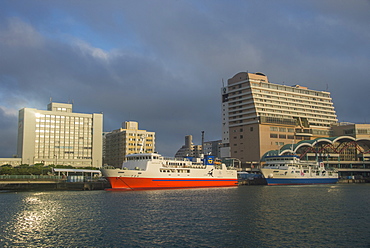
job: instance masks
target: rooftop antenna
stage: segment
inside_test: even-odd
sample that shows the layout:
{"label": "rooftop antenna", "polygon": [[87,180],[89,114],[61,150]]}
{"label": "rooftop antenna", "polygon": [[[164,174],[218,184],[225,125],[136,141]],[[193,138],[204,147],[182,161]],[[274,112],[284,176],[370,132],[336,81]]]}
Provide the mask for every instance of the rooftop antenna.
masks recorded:
{"label": "rooftop antenna", "polygon": [[49,100],[51,104],[52,101],[52,97],[51,96]]}

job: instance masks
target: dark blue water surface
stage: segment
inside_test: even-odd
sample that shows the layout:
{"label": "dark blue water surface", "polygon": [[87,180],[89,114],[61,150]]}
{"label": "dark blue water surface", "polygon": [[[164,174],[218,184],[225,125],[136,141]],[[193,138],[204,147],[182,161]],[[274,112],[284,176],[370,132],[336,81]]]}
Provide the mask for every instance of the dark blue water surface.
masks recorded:
{"label": "dark blue water surface", "polygon": [[9,192],[0,194],[0,246],[5,247],[370,247],[370,184],[355,185],[338,184],[334,185],[300,186],[244,186],[229,188],[167,190],[136,191],[126,192],[86,191]]}

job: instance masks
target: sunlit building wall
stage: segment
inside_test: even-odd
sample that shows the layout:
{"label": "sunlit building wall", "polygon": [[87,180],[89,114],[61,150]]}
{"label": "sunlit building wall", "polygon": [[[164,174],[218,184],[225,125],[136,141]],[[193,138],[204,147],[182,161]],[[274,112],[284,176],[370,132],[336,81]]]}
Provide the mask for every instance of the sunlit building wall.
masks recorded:
{"label": "sunlit building wall", "polygon": [[71,104],[50,102],[46,110],[40,110],[32,108],[24,108],[19,111],[17,152],[17,156],[22,158],[22,163],[27,164],[31,164],[42,163],[46,165],[54,164],[55,165],[71,165],[77,167],[100,167],[102,164],[102,141],[103,119],[103,114],[99,113],[88,114],[82,113],[73,113]]}
{"label": "sunlit building wall", "polygon": [[116,167],[121,167],[125,159],[126,155],[134,153],[151,153],[155,152],[155,132],[152,132],[144,130],[139,130],[138,122],[132,121],[126,121],[122,128],[113,131],[105,134],[105,150],[104,152],[105,156],[104,160],[104,164],[109,165]]}
{"label": "sunlit building wall", "polygon": [[338,122],[331,97],[329,92],[312,90],[298,85],[290,86],[282,85],[269,82],[267,76],[262,73],[256,73],[240,72],[228,80],[227,86],[222,87],[223,148],[223,152],[229,149],[229,153],[222,153],[224,157],[231,157],[240,159],[243,163],[258,162],[263,154],[267,151],[272,150],[276,150],[280,147],[286,144],[295,143],[301,140],[309,140],[321,137],[331,137],[331,125]]}
{"label": "sunlit building wall", "polygon": [[332,126],[333,134],[333,136],[349,136],[353,137],[357,139],[365,138],[366,139],[370,139],[370,124],[357,124],[345,122],[342,122]]}

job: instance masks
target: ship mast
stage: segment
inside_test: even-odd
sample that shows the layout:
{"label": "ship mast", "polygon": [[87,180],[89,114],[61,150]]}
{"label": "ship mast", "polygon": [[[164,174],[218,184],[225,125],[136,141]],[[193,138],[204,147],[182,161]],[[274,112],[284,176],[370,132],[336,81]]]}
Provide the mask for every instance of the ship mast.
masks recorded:
{"label": "ship mast", "polygon": [[140,145],[139,143],[140,149],[139,153],[144,153],[145,138],[145,137],[144,133],[142,136],[141,134]]}

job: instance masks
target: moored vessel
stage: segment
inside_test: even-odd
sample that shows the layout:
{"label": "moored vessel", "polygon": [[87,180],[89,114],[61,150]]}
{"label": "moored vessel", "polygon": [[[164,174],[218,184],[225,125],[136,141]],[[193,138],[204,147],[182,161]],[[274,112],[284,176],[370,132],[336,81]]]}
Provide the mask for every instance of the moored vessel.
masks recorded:
{"label": "moored vessel", "polygon": [[262,166],[261,171],[265,178],[268,185],[288,185],[311,184],[332,184],[338,182],[338,172],[333,169],[325,167],[323,162],[315,162],[301,161],[298,156],[294,155],[284,155],[280,156],[270,156],[266,157],[266,163]]}
{"label": "moored vessel", "polygon": [[172,158],[166,158],[156,153],[140,153],[138,154],[131,154],[126,156],[126,160],[120,169],[116,168],[103,167],[101,171],[103,175],[110,183],[113,190],[157,189],[164,188],[186,188],[209,187],[219,187],[238,186],[237,172],[235,168],[228,167],[224,164],[214,161],[214,156],[206,156],[202,159],[198,158],[186,158],[182,159]]}

